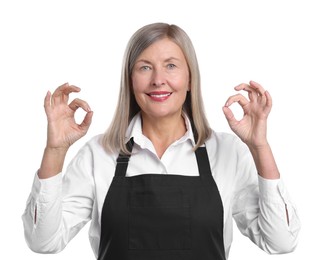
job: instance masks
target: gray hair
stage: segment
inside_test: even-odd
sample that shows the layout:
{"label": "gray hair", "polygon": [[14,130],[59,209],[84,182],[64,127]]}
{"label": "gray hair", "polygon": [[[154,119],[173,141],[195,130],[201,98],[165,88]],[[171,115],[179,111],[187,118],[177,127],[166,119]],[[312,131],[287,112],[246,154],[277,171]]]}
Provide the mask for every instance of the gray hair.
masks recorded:
{"label": "gray hair", "polygon": [[144,50],[157,41],[166,38],[170,39],[180,47],[186,59],[189,68],[191,89],[188,93],[182,109],[190,119],[195,138],[196,144],[195,149],[202,145],[211,135],[211,130],[205,115],[200,85],[200,75],[198,62],[192,42],[186,32],[176,25],[171,25],[164,23],[154,23],[145,26],[136,31],[130,39],[126,48],[124,55],[122,68],[120,89],[118,101],[114,117],[102,140],[103,147],[109,152],[120,152],[125,154],[129,154],[125,141],[127,129],[131,120],[141,110],[138,105],[132,92],[132,81],[131,79],[133,68],[138,57]]}

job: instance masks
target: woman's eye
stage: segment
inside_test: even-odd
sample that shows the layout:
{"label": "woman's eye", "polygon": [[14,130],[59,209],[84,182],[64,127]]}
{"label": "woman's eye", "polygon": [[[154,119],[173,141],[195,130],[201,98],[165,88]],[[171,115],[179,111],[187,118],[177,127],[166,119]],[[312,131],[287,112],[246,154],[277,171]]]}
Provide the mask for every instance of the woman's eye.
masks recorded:
{"label": "woman's eye", "polygon": [[166,66],[170,69],[172,69],[176,67],[177,66],[173,64],[169,64]]}
{"label": "woman's eye", "polygon": [[150,70],[151,68],[148,66],[143,66],[142,65],[141,70],[146,71]]}

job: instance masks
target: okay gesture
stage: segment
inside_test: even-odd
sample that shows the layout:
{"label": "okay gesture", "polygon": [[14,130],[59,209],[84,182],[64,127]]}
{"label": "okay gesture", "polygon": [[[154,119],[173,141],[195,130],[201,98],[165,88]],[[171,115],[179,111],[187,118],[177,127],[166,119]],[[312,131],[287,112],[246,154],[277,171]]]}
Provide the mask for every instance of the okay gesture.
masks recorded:
{"label": "okay gesture", "polygon": [[[236,92],[237,91],[245,90],[244,91],[248,92],[248,100],[246,97],[239,93],[228,98],[227,102],[223,108],[223,111],[230,127],[235,134],[245,143],[250,147],[255,148],[259,148],[267,144],[267,119],[272,107],[272,99],[269,93],[259,84],[251,80],[249,84],[243,83],[235,87]],[[242,120],[237,120],[229,107],[236,102],[242,107],[244,114]]]}
{"label": "okay gesture", "polygon": [[[65,83],[56,89],[52,95],[49,91],[45,98],[44,105],[48,123],[47,138],[47,148],[53,148],[57,149],[60,148],[67,149],[75,142],[87,133],[92,119],[93,113],[90,108],[86,101],[77,98],[68,103],[70,93],[76,93],[80,91],[78,87]],[[75,112],[80,108],[87,112],[83,120],[80,124],[76,123],[75,118]]]}

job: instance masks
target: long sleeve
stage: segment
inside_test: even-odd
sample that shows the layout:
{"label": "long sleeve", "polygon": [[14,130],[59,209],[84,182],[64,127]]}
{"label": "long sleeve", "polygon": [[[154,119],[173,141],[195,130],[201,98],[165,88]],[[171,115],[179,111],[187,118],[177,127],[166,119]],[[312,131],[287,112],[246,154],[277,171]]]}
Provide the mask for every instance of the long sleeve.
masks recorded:
{"label": "long sleeve", "polygon": [[22,217],[25,233],[25,238],[28,245],[33,251],[45,253],[50,252],[57,252],[62,250],[66,246],[61,243],[58,246],[56,240],[58,238],[61,229],[62,217],[62,175],[61,173],[53,177],[45,180],[40,180],[36,173],[34,180],[31,193],[27,201],[25,212]]}
{"label": "long sleeve", "polygon": [[93,181],[91,177],[91,164],[84,154],[86,149],[82,149],[79,153],[72,161],[68,167],[65,176],[61,173],[51,178],[40,180],[36,174],[33,184],[31,193],[27,201],[26,208],[22,218],[24,226],[26,241],[31,250],[40,253],[56,253],[64,249],[67,244],[91,218],[94,194]]}
{"label": "long sleeve", "polygon": [[238,181],[238,186],[233,205],[233,216],[240,231],[262,249],[270,254],[279,254],[292,252],[296,248],[300,226],[300,222],[295,207],[292,203],[282,179],[274,180],[268,180],[256,175],[256,173],[250,171],[251,168],[244,165],[250,165],[244,162],[238,165],[243,172]]}

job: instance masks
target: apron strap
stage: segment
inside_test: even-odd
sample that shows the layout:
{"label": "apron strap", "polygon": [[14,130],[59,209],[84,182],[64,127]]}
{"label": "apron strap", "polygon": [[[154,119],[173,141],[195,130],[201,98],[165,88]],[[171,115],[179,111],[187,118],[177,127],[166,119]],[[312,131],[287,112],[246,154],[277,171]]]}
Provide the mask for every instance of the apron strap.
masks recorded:
{"label": "apron strap", "polygon": [[[130,159],[131,155],[122,154],[120,153],[116,161],[117,162],[115,172],[115,176],[121,176],[125,177],[126,176],[127,166],[128,168],[128,163]],[[127,143],[126,145],[129,152],[131,153],[133,148],[134,143],[133,136]]]}
{"label": "apron strap", "polygon": [[[195,151],[195,155],[196,157],[200,176],[212,176],[209,160],[207,152],[205,145],[204,147],[200,147]],[[116,161],[117,162],[115,172],[115,176],[121,176],[125,178],[128,165],[131,155],[127,155],[123,154],[120,153]],[[132,150],[134,143],[133,136],[128,142],[126,145],[129,151],[132,152]]]}
{"label": "apron strap", "polygon": [[203,176],[212,176],[212,174],[209,160],[206,148],[205,146],[201,147],[198,147],[196,151],[195,152],[196,157],[199,171],[199,175],[202,177]]}

